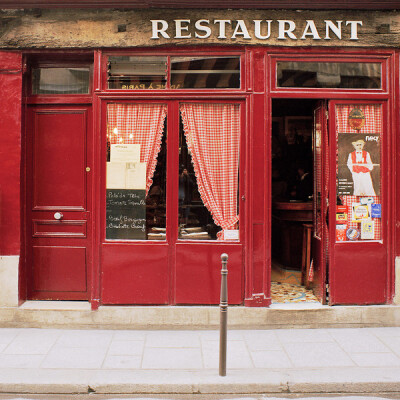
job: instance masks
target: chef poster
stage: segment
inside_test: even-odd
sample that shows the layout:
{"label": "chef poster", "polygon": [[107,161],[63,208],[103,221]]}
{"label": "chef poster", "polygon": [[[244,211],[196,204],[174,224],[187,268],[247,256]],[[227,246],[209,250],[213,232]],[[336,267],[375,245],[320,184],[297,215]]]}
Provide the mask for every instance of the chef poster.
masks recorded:
{"label": "chef poster", "polygon": [[374,134],[366,134],[338,133],[338,195],[373,196],[380,196],[380,135]]}

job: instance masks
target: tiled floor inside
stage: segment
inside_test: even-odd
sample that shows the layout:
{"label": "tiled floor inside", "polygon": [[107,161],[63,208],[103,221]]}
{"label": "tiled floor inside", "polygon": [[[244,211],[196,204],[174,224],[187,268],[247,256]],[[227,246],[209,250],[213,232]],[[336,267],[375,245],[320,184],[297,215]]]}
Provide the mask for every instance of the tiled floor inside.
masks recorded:
{"label": "tiled floor inside", "polygon": [[272,282],[271,287],[271,291],[272,303],[288,303],[311,302],[318,302],[318,299],[314,295],[312,291],[313,290],[309,290],[302,286],[286,283]]}
{"label": "tiled floor inside", "polygon": [[300,270],[291,270],[286,268],[275,260],[272,260],[272,265],[271,276],[272,284],[271,289],[272,303],[286,303],[319,302],[311,290],[306,289],[305,287],[301,285],[302,278]]}

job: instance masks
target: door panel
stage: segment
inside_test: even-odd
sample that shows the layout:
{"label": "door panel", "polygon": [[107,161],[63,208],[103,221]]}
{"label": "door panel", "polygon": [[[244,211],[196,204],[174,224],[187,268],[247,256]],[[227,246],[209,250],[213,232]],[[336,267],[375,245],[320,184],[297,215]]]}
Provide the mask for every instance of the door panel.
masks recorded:
{"label": "door panel", "polygon": [[70,247],[48,246],[33,246],[33,274],[34,278],[33,285],[34,292],[87,292],[86,249],[83,247]]}
{"label": "door panel", "polygon": [[91,108],[87,106],[39,106],[28,109],[27,128],[27,220],[28,224],[27,235],[27,263],[29,272],[28,285],[29,298],[34,299],[67,300],[81,300],[89,298],[91,249],[91,220],[90,215],[91,193],[91,141],[87,139],[91,124]]}
{"label": "door panel", "polygon": [[386,302],[387,265],[386,249],[384,245],[380,243],[370,243],[366,244],[358,243],[345,243],[341,244],[337,243],[334,248],[334,256],[332,262],[332,275],[330,280],[331,292],[330,304],[382,304]]}
{"label": "door panel", "polygon": [[243,265],[242,254],[243,250],[242,245],[238,244],[229,245],[221,243],[178,243],[176,247],[176,256],[177,260],[176,275],[176,304],[218,304],[220,300],[221,274],[221,254],[227,253],[229,257],[228,262],[228,296],[229,304],[241,304],[243,300]]}
{"label": "door panel", "polygon": [[62,221],[61,225],[59,221],[39,220],[33,220],[33,237],[42,237],[67,236],[82,237],[86,237],[87,233],[87,221]]}
{"label": "door panel", "polygon": [[87,117],[85,112],[79,111],[70,111],[64,112],[49,110],[36,112],[35,116],[34,145],[34,153],[33,180],[34,190],[33,209],[52,209],[61,207],[71,209],[84,209],[86,204],[85,170],[86,166],[85,146]]}
{"label": "door panel", "polygon": [[170,274],[169,270],[168,251],[168,245],[159,243],[147,244],[107,243],[102,246],[102,302],[105,304],[167,304],[169,297]]}

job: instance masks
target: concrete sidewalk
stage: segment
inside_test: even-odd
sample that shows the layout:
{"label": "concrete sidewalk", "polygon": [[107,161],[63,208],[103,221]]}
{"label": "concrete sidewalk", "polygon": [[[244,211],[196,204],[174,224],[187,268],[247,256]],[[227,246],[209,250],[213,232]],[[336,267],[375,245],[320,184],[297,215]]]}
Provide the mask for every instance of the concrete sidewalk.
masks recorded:
{"label": "concrete sidewalk", "polygon": [[144,393],[148,394],[171,393],[267,393],[400,393],[400,328],[306,329],[255,330],[229,330],[228,335],[228,365],[226,377],[218,377],[219,331],[212,331],[78,330],[2,328],[0,332],[0,393]]}

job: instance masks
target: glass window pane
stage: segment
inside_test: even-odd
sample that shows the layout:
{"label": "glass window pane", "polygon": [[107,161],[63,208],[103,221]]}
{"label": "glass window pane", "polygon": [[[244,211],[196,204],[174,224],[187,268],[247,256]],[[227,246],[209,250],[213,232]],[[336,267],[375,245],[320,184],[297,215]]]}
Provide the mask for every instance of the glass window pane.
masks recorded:
{"label": "glass window pane", "polygon": [[35,68],[32,72],[32,94],[89,94],[89,86],[90,68],[59,68]]}
{"label": "glass window pane", "polygon": [[129,90],[152,89],[165,89],[167,80],[167,57],[155,56],[110,56],[108,66],[108,89],[125,89]]}
{"label": "glass window pane", "polygon": [[382,240],[381,199],[381,170],[380,166],[381,154],[382,126],[382,110],[381,105],[366,105],[357,104],[353,105],[336,105],[336,136],[338,148],[337,157],[337,194],[338,202],[336,210],[336,241],[359,241]]}
{"label": "glass window pane", "polygon": [[238,188],[239,176],[240,108],[238,104],[181,104],[180,146],[179,191],[179,239],[188,240],[239,240]]}
{"label": "glass window pane", "polygon": [[381,88],[381,63],[356,63],[312,62],[281,61],[277,63],[277,87],[284,87],[333,88],[373,89],[377,89]]}
{"label": "glass window pane", "polygon": [[137,104],[117,103],[108,105],[107,148],[106,207],[106,239],[129,240],[166,240],[166,106],[162,104]]}
{"label": "glass window pane", "polygon": [[234,57],[230,56],[224,57],[171,57],[171,89],[199,88],[240,88],[240,57]]}

